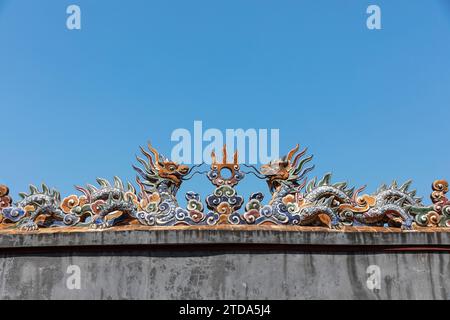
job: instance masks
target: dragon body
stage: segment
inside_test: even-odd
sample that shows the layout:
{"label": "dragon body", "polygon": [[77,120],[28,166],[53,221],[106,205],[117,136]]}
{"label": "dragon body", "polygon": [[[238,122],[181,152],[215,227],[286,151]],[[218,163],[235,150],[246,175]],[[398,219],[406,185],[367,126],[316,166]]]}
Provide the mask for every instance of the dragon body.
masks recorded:
{"label": "dragon body", "polygon": [[331,228],[340,228],[340,222],[338,216],[332,207],[333,198],[333,194],[337,196],[346,197],[345,190],[328,185],[329,175],[324,177],[317,188],[313,188],[315,183],[314,181],[308,184],[308,193],[303,195],[302,190],[306,184],[306,174],[312,170],[314,166],[306,167],[313,157],[304,157],[308,149],[300,151],[298,145],[284,157],[262,166],[260,171],[256,173],[267,182],[269,189],[272,193],[272,197],[268,205],[264,206],[260,209],[260,218],[255,220],[261,222],[267,220],[277,223],[297,225],[315,225],[320,224],[325,225]]}
{"label": "dragon body", "polygon": [[147,160],[140,157],[136,157],[141,166],[133,166],[138,175],[136,181],[140,187],[138,211],[136,217],[141,224],[153,226],[154,225],[174,225],[180,223],[184,224],[199,223],[205,219],[203,212],[203,207],[200,201],[198,194],[191,192],[185,195],[188,202],[188,209],[180,208],[177,201],[176,195],[183,181],[189,179],[189,175],[194,167],[189,167],[172,161],[161,154],[148,143],[148,151],[141,147],[141,151]]}
{"label": "dragon body", "polygon": [[414,219],[410,212],[411,208],[416,208],[423,207],[421,199],[415,197],[416,191],[408,191],[412,181],[408,181],[399,187],[395,181],[390,186],[382,185],[374,195],[364,195],[360,197],[354,196],[350,204],[343,204],[339,206],[338,210],[344,222],[368,225],[399,225],[404,229],[411,229]]}
{"label": "dragon body", "polygon": [[137,209],[137,200],[136,191],[132,184],[128,183],[126,188],[120,178],[114,176],[114,182],[112,185],[107,179],[97,178],[98,187],[89,185],[85,188],[79,186],[75,187],[84,194],[85,201],[75,200],[79,204],[70,210],[76,210],[81,215],[91,215],[89,220],[91,228],[107,228],[117,224],[119,222],[126,220],[130,220],[136,217]]}
{"label": "dragon body", "polygon": [[[312,156],[300,160],[306,152],[306,148],[293,158],[298,151],[298,146],[285,157],[263,166],[258,173],[265,178],[272,193],[272,198],[268,204],[260,209],[261,215],[278,223],[305,225],[314,225],[321,224],[333,228],[339,228],[343,225],[370,225],[399,226],[404,229],[411,229],[414,218],[410,212],[423,207],[421,199],[415,197],[417,191],[409,191],[411,180],[399,187],[395,181],[391,186],[382,185],[374,195],[358,195],[366,188],[348,188],[345,182],[331,184],[331,174],[327,174],[319,181],[315,178],[307,182],[304,175],[314,167],[304,168],[305,164],[311,160]],[[260,222],[265,219],[253,219]]]}
{"label": "dragon body", "polygon": [[19,195],[22,199],[15,204],[14,206],[4,210],[3,215],[6,220],[13,222],[17,222],[20,229],[26,231],[38,230],[39,226],[48,227],[72,226],[79,222],[79,218],[75,215],[69,213],[65,213],[61,208],[61,198],[59,193],[55,190],[50,190],[44,183],[41,190],[31,184],[29,194],[21,193]]}

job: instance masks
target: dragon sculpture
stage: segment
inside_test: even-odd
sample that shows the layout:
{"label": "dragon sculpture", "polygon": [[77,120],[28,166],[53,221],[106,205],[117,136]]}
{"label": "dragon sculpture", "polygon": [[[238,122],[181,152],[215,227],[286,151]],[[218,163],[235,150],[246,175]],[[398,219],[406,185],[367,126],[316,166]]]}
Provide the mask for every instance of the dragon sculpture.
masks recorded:
{"label": "dragon sculpture", "polygon": [[69,213],[65,213],[61,208],[61,198],[59,192],[53,189],[49,189],[44,183],[42,186],[42,192],[36,187],[30,184],[30,194],[19,193],[19,195],[22,199],[16,203],[14,207],[10,207],[2,209],[3,221],[18,222],[18,226],[21,230],[30,231],[37,230],[39,225],[48,227],[61,226],[72,226],[79,222],[79,218],[75,215]]}
{"label": "dragon sculpture", "polygon": [[136,181],[140,187],[138,211],[136,217],[141,224],[152,226],[155,225],[173,225],[183,221],[194,223],[202,219],[202,212],[203,208],[201,204],[199,195],[193,192],[189,192],[186,196],[188,203],[188,210],[184,209],[179,206],[177,200],[176,195],[183,181],[190,179],[190,175],[195,167],[189,167],[175,162],[168,159],[161,154],[148,143],[149,152],[140,146],[142,154],[146,157],[147,161],[137,155],[136,159],[143,167],[132,166],[138,174]]}
{"label": "dragon sculpture", "polygon": [[[244,172],[239,164],[238,153],[234,153],[232,161],[228,160],[226,145],[222,151],[222,160],[218,161],[214,150],[211,155],[212,164],[206,172],[194,170],[202,165],[190,167],[170,160],[161,154],[148,143],[148,150],[140,147],[143,157],[136,156],[139,166],[135,165],[137,189],[130,183],[125,184],[117,176],[112,183],[105,179],[97,178],[98,185],[74,186],[81,193],[61,199],[60,193],[44,184],[40,189],[31,184],[29,193],[19,193],[21,200],[14,202],[7,187],[0,184],[0,218],[1,228],[18,229],[24,231],[35,231],[41,228],[67,228],[72,227],[102,229],[124,225],[169,226],[184,225],[271,225],[322,226],[332,229],[339,229],[348,226],[383,226],[409,230],[415,225],[419,227],[450,227],[450,202],[446,196],[448,184],[444,179],[433,182],[432,205],[425,206],[414,190],[410,191],[411,180],[399,186],[395,181],[390,185],[383,185],[373,194],[361,194],[365,186],[358,189],[348,187],[347,182],[331,183],[331,174],[327,174],[322,178],[308,180],[307,176],[315,167],[309,165],[314,156],[306,156],[307,149],[301,150],[298,145],[285,156],[262,166],[259,170],[255,166],[242,165],[252,170]],[[198,193],[190,191],[185,196],[187,203],[186,208],[180,207],[177,200],[177,194],[183,182],[189,180],[197,173],[204,174],[215,188],[205,199],[206,211]],[[245,206],[243,197],[238,194],[235,188],[249,173],[267,182],[271,197],[267,204],[263,204],[264,196],[260,192],[252,194]],[[239,211],[244,205],[244,212]]]}
{"label": "dragon sculpture", "polygon": [[85,195],[80,197],[74,195],[66,198],[62,207],[67,212],[72,212],[81,217],[87,217],[91,228],[107,228],[122,222],[128,222],[136,217],[138,199],[136,195],[136,190],[132,184],[128,183],[126,189],[120,178],[114,176],[114,185],[105,179],[97,178],[98,188],[90,184],[85,188],[76,185],[76,189]]}
{"label": "dragon sculpture", "polygon": [[340,228],[340,223],[338,215],[332,208],[333,201],[330,192],[335,190],[335,195],[340,195],[346,192],[345,188],[340,189],[329,186],[325,186],[325,180],[319,185],[318,189],[313,190],[305,196],[302,191],[306,184],[306,174],[313,170],[315,166],[305,167],[313,158],[314,156],[304,157],[307,151],[306,148],[298,153],[299,147],[298,145],[283,158],[272,161],[268,164],[262,166],[260,171],[253,167],[258,177],[265,179],[272,194],[272,197],[268,205],[262,207],[261,200],[263,199],[262,194],[255,194],[251,196],[250,201],[247,205],[247,216],[252,215],[256,223],[263,223],[270,222],[276,224],[309,225],[325,225],[331,228]]}
{"label": "dragon sculpture", "polygon": [[55,190],[50,190],[44,183],[41,190],[31,184],[30,189],[30,194],[18,193],[22,199],[13,205],[11,200],[8,206],[2,209],[3,222],[16,223],[20,230],[31,231],[37,230],[40,227],[52,227],[79,226],[90,225],[104,227],[111,225],[116,222],[124,214],[132,214],[135,210],[133,212],[133,202],[137,198],[134,196],[134,189],[129,183],[129,188],[126,192],[121,181],[118,177],[115,177],[115,186],[111,187],[110,183],[104,179],[98,179],[100,189],[89,184],[87,189],[75,187],[84,193],[84,196],[71,195],[61,200],[60,194]]}
{"label": "dragon sculpture", "polygon": [[371,195],[365,194],[358,198],[358,192],[354,194],[350,203],[339,204],[338,211],[343,222],[358,225],[374,225],[397,226],[407,230],[411,229],[414,219],[410,212],[412,208],[417,208],[422,207],[421,199],[415,197],[416,191],[408,191],[411,181],[408,181],[398,188],[397,182],[394,181],[390,186],[382,185],[375,194]]}
{"label": "dragon sculpture", "polygon": [[309,181],[301,179],[315,167],[304,168],[305,164],[312,160],[312,156],[299,160],[306,154],[307,148],[302,151],[293,159],[299,149],[298,144],[287,156],[263,166],[258,173],[264,177],[273,195],[269,206],[264,207],[262,211],[270,212],[278,220],[302,225],[309,224],[324,224],[332,228],[338,228],[342,225],[370,225],[399,226],[405,229],[411,229],[414,220],[409,211],[423,206],[420,198],[415,198],[416,191],[408,191],[411,181],[406,182],[400,188],[395,181],[390,187],[384,185],[373,195],[358,195],[366,187],[362,187],[355,191],[355,187],[348,190],[346,182],[331,184],[331,174],[327,174],[319,181],[315,178]]}

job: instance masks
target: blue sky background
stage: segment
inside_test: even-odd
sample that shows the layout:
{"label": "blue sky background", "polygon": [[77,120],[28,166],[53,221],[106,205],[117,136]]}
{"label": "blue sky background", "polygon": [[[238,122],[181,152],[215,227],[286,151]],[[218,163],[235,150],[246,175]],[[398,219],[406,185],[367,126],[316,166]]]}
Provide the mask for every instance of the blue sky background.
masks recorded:
{"label": "blue sky background", "polygon": [[[45,182],[67,194],[74,192],[73,185],[95,182],[96,176],[134,180],[132,164],[139,145],[150,139],[161,152],[169,154],[174,144],[169,138],[175,128],[193,128],[193,120],[202,120],[206,128],[280,128],[281,152],[286,152],[298,142],[309,147],[315,158],[316,169],[310,176],[333,172],[335,181],[347,180],[353,185],[368,184],[368,190],[373,191],[381,183],[412,178],[421,195],[428,197],[431,182],[438,178],[448,178],[450,155],[448,125],[450,114],[450,4],[448,0],[342,1],[194,0],[186,1],[44,0],[38,1],[0,0],[0,124],[2,133],[0,157],[0,182],[9,185],[14,195],[27,189],[28,184]],[[378,4],[382,10],[382,31],[371,31],[366,28],[366,9],[369,4]],[[80,5],[82,12],[82,31],[66,30],[66,7],[71,4]],[[261,189],[268,193],[265,184],[249,176],[239,190],[247,197],[250,192]],[[204,194],[212,189],[204,177],[198,177],[185,185],[182,192],[195,188]]]}

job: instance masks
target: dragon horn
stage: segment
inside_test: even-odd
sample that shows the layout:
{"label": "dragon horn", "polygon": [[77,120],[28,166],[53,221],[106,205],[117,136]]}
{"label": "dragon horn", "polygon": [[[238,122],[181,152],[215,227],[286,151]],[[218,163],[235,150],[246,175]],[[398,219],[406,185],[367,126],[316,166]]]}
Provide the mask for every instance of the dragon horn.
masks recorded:
{"label": "dragon horn", "polygon": [[160,163],[159,154],[157,150],[152,147],[150,141],[148,143],[148,147],[150,151],[154,154],[155,158],[155,164],[157,169],[161,169],[161,167],[159,163]]}
{"label": "dragon horn", "polygon": [[155,168],[151,154],[148,153],[143,147],[139,146],[139,147],[141,151],[147,158],[151,167],[154,169],[155,169]]}
{"label": "dragon horn", "polygon": [[293,162],[292,167],[294,167],[295,168],[300,158],[305,155],[308,149],[309,148],[306,148],[303,150],[298,154],[296,156]]}
{"label": "dragon horn", "polygon": [[287,160],[289,163],[295,153],[299,150],[299,144],[297,144],[296,147],[289,152],[287,158]]}

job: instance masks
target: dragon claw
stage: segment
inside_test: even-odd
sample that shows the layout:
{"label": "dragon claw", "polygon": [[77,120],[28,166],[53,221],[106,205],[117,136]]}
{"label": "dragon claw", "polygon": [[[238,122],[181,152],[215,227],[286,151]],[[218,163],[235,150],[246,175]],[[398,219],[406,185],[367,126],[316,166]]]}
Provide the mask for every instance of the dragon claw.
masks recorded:
{"label": "dragon claw", "polygon": [[38,230],[38,226],[35,222],[31,221],[27,221],[29,222],[26,222],[20,226],[20,230],[28,232],[34,231]]}
{"label": "dragon claw", "polygon": [[331,229],[336,230],[338,230],[342,229],[342,224],[340,223],[335,224],[331,225]]}
{"label": "dragon claw", "polygon": [[92,223],[90,226],[91,229],[106,229],[112,226],[110,223],[103,221],[99,221]]}
{"label": "dragon claw", "polygon": [[110,227],[110,225],[109,224],[105,222],[106,223],[103,223],[99,225],[99,229],[106,229]]}
{"label": "dragon claw", "polygon": [[338,218],[333,218],[333,220],[332,220],[330,228],[335,230],[339,230],[342,229],[343,224],[341,222]]}
{"label": "dragon claw", "polygon": [[402,230],[407,230],[405,231],[412,230],[413,230],[412,224],[407,223],[403,223],[401,227]]}

